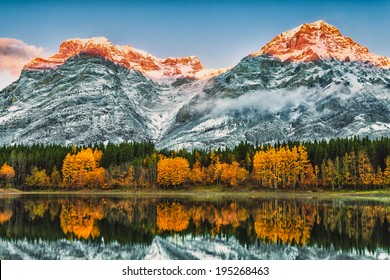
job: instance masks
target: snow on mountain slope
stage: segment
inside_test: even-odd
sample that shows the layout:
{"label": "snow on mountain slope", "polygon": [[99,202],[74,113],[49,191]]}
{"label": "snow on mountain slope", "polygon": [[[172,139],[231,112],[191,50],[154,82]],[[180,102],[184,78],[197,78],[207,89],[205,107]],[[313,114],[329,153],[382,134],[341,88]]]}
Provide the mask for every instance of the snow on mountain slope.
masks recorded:
{"label": "snow on mountain slope", "polygon": [[161,60],[145,52],[128,47],[113,46],[106,38],[96,38],[85,40],[72,40],[62,43],[59,54],[45,60],[36,59],[27,65],[18,80],[0,92],[0,144],[13,144],[54,143],[68,145],[81,145],[95,142],[152,141],[160,148],[185,148],[233,146],[244,140],[255,143],[291,140],[308,140],[359,135],[372,137],[390,136],[390,72],[387,58],[370,54],[366,48],[341,35],[335,27],[320,21],[310,24],[305,24],[276,37],[258,53],[247,56],[236,66],[222,73],[205,69],[195,57]]}
{"label": "snow on mountain slope", "polygon": [[57,68],[43,71],[24,71],[18,81],[2,91],[3,108],[0,112],[0,138],[2,143],[10,144],[53,143],[68,145],[76,143],[81,144],[110,141],[116,143],[127,141],[157,141],[174,117],[178,110],[186,103],[202,88],[203,80],[195,80],[182,78],[177,80],[157,83],[144,77],[141,72],[134,70],[129,70],[99,57],[85,54],[81,54],[67,60],[67,62]]}
{"label": "snow on mountain slope", "polygon": [[276,57],[283,61],[305,62],[320,59],[336,59],[340,61],[352,61],[367,62],[379,67],[390,68],[390,59],[384,56],[380,56],[370,53],[367,48],[355,42],[350,38],[342,35],[337,28],[321,20],[308,24],[304,24],[289,31],[282,33],[274,38],[257,52],[251,55],[256,56],[266,54]]}
{"label": "snow on mountain slope", "polygon": [[284,62],[269,56],[246,57],[233,69],[209,81],[203,92],[194,98],[178,112],[175,122],[158,146],[175,148],[180,147],[216,147],[237,145],[240,141],[259,142],[267,142],[291,140],[308,140],[339,137],[350,137],[354,135],[368,136],[372,138],[383,136],[390,136],[390,71],[356,62],[341,62],[336,60],[318,61],[302,63]]}

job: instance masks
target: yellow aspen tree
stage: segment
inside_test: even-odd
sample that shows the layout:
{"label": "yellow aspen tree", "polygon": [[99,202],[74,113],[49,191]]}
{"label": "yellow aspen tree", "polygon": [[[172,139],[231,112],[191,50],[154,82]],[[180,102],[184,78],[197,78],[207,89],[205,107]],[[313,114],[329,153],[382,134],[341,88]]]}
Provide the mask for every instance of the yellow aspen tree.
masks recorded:
{"label": "yellow aspen tree", "polygon": [[206,178],[206,176],[204,168],[199,161],[196,161],[193,166],[189,175],[190,180],[194,185],[198,185],[203,184]]}
{"label": "yellow aspen tree", "polygon": [[377,173],[375,175],[373,184],[379,186],[383,186],[385,183],[385,178],[384,173],[380,167],[378,167]]}
{"label": "yellow aspen tree", "polygon": [[15,176],[15,172],[14,168],[6,163],[5,163],[1,166],[0,171],[0,178],[1,182],[3,182],[6,187],[10,187]]}
{"label": "yellow aspen tree", "polygon": [[261,186],[265,186],[266,184],[266,170],[267,166],[266,157],[266,153],[265,153],[262,148],[261,150],[256,152],[253,159],[253,170],[254,176],[258,181]]}
{"label": "yellow aspen tree", "polygon": [[62,170],[63,178],[63,183],[68,187],[87,187],[85,186],[94,187],[103,186],[105,179],[105,171],[103,167],[99,167],[99,162],[102,156],[102,152],[97,150],[93,151],[90,147],[86,149],[82,149],[76,154],[68,154],[65,158],[63,164]]}
{"label": "yellow aspen tree", "polygon": [[231,183],[232,186],[234,186],[242,184],[247,178],[249,173],[244,167],[240,167],[238,163],[239,162],[234,161],[231,165],[234,171],[233,172],[235,176],[235,181],[236,185],[234,185]]}
{"label": "yellow aspen tree", "polygon": [[280,170],[278,172],[280,175],[280,180],[283,188],[285,188],[287,185],[287,180],[289,175],[290,167],[290,151],[288,147],[280,147],[277,152],[277,156],[279,159],[279,165],[276,167]]}
{"label": "yellow aspen tree", "polygon": [[298,153],[298,174],[300,183],[302,183],[304,176],[305,172],[306,174],[306,169],[308,168],[309,164],[308,153],[305,146],[301,145],[299,145],[297,149]]}
{"label": "yellow aspen tree", "polygon": [[359,184],[364,185],[371,185],[373,182],[374,174],[372,165],[369,159],[368,155],[365,150],[359,150],[358,153],[358,162]]}
{"label": "yellow aspen tree", "polygon": [[160,185],[165,186],[178,186],[184,183],[188,176],[190,170],[189,168],[189,164],[187,160],[181,157],[177,157],[175,158],[164,158],[160,159],[157,165],[157,181]]}
{"label": "yellow aspen tree", "polygon": [[40,170],[36,167],[33,167],[31,174],[32,175],[27,176],[25,182],[25,183],[27,186],[36,187],[46,187],[50,186],[50,178],[46,173],[46,169]]}
{"label": "yellow aspen tree", "polygon": [[343,181],[342,179],[343,185],[351,185],[353,180],[352,181],[352,176],[351,172],[352,168],[352,158],[350,154],[348,153],[346,153],[343,158],[342,160],[342,164],[343,168],[342,167],[343,173],[342,172]]}
{"label": "yellow aspen tree", "polygon": [[326,164],[326,175],[327,177],[326,184],[330,184],[332,186],[332,190],[334,190],[336,182],[336,171],[335,166],[333,161],[329,159]]}
{"label": "yellow aspen tree", "polygon": [[64,159],[63,161],[62,170],[63,182],[65,186],[69,188],[73,187],[73,182],[72,177],[73,179],[74,165],[74,156],[72,156],[69,152]]}
{"label": "yellow aspen tree", "polygon": [[134,166],[132,165],[131,164],[127,172],[127,177],[126,175],[124,182],[125,180],[125,186],[129,187],[131,188],[135,186],[134,171]]}
{"label": "yellow aspen tree", "polygon": [[304,178],[303,183],[303,185],[309,186],[313,186],[315,183],[315,175],[313,165],[309,163],[306,169]]}
{"label": "yellow aspen tree", "polygon": [[58,171],[56,166],[54,166],[52,172],[50,176],[50,183],[51,187],[60,187],[61,185],[61,176],[59,171]]}
{"label": "yellow aspen tree", "polygon": [[316,188],[318,188],[319,178],[319,167],[316,165],[315,164],[314,170],[315,178],[315,182]]}
{"label": "yellow aspen tree", "polygon": [[385,168],[383,176],[384,176],[384,184],[389,185],[390,185],[390,156],[388,156],[387,158],[386,156],[385,163],[386,167]]}

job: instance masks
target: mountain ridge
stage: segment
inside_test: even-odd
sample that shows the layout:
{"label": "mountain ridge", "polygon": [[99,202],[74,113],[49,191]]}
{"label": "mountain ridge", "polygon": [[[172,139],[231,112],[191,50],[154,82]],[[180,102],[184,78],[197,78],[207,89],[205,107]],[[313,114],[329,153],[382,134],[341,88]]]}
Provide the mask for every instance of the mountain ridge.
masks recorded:
{"label": "mountain ridge", "polygon": [[134,48],[130,46],[119,46],[113,45],[106,37],[94,37],[87,39],[70,39],[63,42],[60,46],[59,53],[47,58],[36,58],[32,60],[24,66],[23,70],[44,70],[56,68],[60,65],[64,64],[66,60],[81,53],[96,55],[104,58],[126,68],[131,69],[138,70],[147,76],[152,78],[175,77],[188,77],[204,79],[222,73],[226,69],[206,69],[201,63],[199,59],[195,56],[191,56],[178,58],[170,57],[163,59],[158,58],[145,51]]}
{"label": "mountain ridge", "polygon": [[[203,69],[192,75],[168,75],[161,79],[150,76],[155,66],[142,63],[142,58],[147,58],[149,54],[137,51],[140,56],[137,66],[145,66],[140,70],[117,63],[126,53],[125,49],[119,58],[113,61],[92,47],[86,52],[65,44],[63,54],[76,54],[72,56],[54,57],[54,67],[26,67],[18,80],[0,92],[0,144],[11,145],[15,144],[52,143],[67,145],[82,145],[99,142],[152,141],[160,148],[200,148],[233,146],[242,141],[265,143],[277,141],[326,139],[358,135],[372,137],[390,136],[390,70],[367,62],[333,58],[320,58],[304,61],[282,60],[278,56],[267,53],[247,56],[234,67],[214,76],[202,78],[198,75]],[[337,37],[340,32],[321,23],[317,22],[313,30],[317,35],[319,28],[324,28]],[[108,40],[96,38],[92,45],[100,44],[110,51],[115,47]],[[176,60],[166,60],[166,64],[176,68]],[[286,34],[293,37],[303,25]],[[88,44],[88,40],[81,44]]]}
{"label": "mountain ridge", "polygon": [[347,61],[368,62],[376,66],[382,67],[387,69],[390,68],[390,59],[385,56],[380,56],[369,52],[368,48],[361,45],[355,42],[349,37],[343,36],[339,30],[334,26],[320,20],[309,24],[305,23],[291,30],[282,33],[276,36],[257,52],[251,54],[251,56],[255,56],[267,54],[278,58],[282,61],[305,62],[312,61],[318,59],[336,59],[340,61]]}

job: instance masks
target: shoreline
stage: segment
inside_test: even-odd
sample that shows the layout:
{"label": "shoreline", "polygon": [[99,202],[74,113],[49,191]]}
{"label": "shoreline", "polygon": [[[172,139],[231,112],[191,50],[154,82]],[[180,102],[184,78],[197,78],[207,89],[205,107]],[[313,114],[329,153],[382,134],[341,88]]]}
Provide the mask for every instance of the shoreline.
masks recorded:
{"label": "shoreline", "polygon": [[358,191],[352,190],[332,191],[324,190],[313,191],[307,190],[269,190],[265,189],[255,190],[225,190],[221,191],[220,189],[195,189],[161,190],[144,189],[134,190],[73,190],[69,191],[63,190],[44,190],[24,191],[16,189],[0,189],[0,198],[12,196],[27,195],[41,195],[45,196],[49,195],[58,196],[121,196],[128,197],[126,196],[163,197],[170,197],[174,196],[183,198],[200,197],[204,198],[221,197],[229,198],[234,197],[239,199],[250,198],[281,198],[286,197],[290,198],[315,199],[330,199],[334,198],[343,199],[381,199],[390,200],[390,190],[389,188],[377,190]]}

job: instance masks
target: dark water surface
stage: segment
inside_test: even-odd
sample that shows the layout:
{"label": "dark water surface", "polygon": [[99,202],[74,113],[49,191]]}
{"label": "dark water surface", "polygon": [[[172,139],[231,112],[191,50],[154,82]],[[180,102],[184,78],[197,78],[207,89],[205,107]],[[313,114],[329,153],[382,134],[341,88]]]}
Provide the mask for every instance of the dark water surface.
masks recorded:
{"label": "dark water surface", "polygon": [[0,198],[0,259],[390,259],[390,200],[335,200],[272,198],[206,198],[197,197],[99,196],[77,195],[71,196],[45,195],[26,195],[11,198],[7,197]]}

